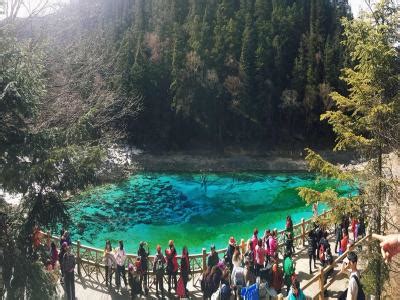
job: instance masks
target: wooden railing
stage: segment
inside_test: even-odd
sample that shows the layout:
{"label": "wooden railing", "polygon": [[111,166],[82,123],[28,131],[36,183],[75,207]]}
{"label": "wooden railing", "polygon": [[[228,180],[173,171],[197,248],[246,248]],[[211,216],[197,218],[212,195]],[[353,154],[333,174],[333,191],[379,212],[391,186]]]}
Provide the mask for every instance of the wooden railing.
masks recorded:
{"label": "wooden railing", "polygon": [[[101,283],[105,283],[105,266],[103,262],[103,256],[104,252],[102,249],[81,245],[79,239],[76,243],[72,243],[71,250],[75,255],[77,262],[77,266],[76,271],[78,276],[86,277]],[[201,254],[190,255],[189,258],[190,269],[192,274],[193,286],[200,287],[200,282],[201,276],[193,276],[196,274],[202,274],[207,266],[207,259],[208,253],[204,247]],[[294,241],[300,242],[302,246],[304,246],[307,235],[313,228],[313,219],[304,220],[304,218],[302,218],[300,223],[293,226],[294,232]],[[60,243],[60,238],[49,233],[42,233],[42,241],[46,240],[49,245],[51,239],[58,244]],[[151,287],[154,282],[153,266],[155,256],[149,256],[149,275],[153,280],[149,280],[149,286]],[[281,252],[281,249],[284,244],[284,234],[285,230],[280,230],[278,233],[278,248]],[[126,264],[132,263],[134,266],[137,256],[138,255],[131,254],[127,254]],[[331,212],[331,210],[327,211],[324,210],[320,217],[324,217]],[[217,250],[217,253],[226,253],[226,248]],[[181,256],[177,256],[178,260]]]}
{"label": "wooden railing", "polygon": [[360,246],[368,240],[370,239],[371,235],[367,235],[355,243],[350,247],[341,255],[334,260],[332,264],[324,268],[320,268],[319,272],[305,284],[302,287],[303,292],[307,295],[307,290],[310,290],[310,288],[316,281],[319,284],[318,291],[314,296],[306,295],[313,299],[317,298],[320,300],[324,300],[324,293],[336,280],[340,273],[335,275],[331,277],[329,281],[325,285],[325,277],[327,273],[337,267],[347,255],[349,251],[355,250],[355,247]]}

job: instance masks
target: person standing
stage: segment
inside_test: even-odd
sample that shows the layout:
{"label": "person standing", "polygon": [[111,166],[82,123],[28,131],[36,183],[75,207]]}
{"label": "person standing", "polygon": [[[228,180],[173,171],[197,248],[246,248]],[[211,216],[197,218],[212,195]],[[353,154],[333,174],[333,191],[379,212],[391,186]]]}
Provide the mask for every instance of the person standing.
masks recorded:
{"label": "person standing", "polygon": [[156,294],[158,298],[159,292],[160,289],[162,299],[164,299],[163,277],[164,275],[165,265],[166,261],[164,255],[162,254],[161,247],[160,245],[157,245],[156,249],[157,253],[156,253],[154,262],[153,267],[153,271],[155,275]]}
{"label": "person standing", "polygon": [[132,300],[136,298],[136,296],[144,294],[143,293],[142,288],[140,282],[140,271],[135,268],[132,264],[129,264],[128,267],[128,280],[131,291],[131,298]]}
{"label": "person standing", "polygon": [[225,262],[231,271],[233,269],[232,260],[235,249],[236,243],[236,239],[235,241],[234,237],[230,237],[228,246],[224,259]]}
{"label": "person standing", "polygon": [[278,259],[276,256],[276,259],[273,259],[272,271],[270,285],[273,289],[274,288],[278,295],[281,291],[283,286],[283,276],[284,276],[281,268],[279,267],[278,263]]}
{"label": "person standing", "polygon": [[56,264],[59,259],[59,254],[55,243],[53,242],[51,242],[51,248],[50,253],[51,263],[52,269],[54,269]]}
{"label": "person standing", "polygon": [[347,249],[348,241],[349,241],[348,234],[347,230],[345,228],[343,231],[343,237],[340,244],[339,255],[339,256],[343,254]]}
{"label": "person standing", "polygon": [[187,284],[189,280],[190,267],[189,258],[189,254],[186,246],[184,246],[182,252],[180,268],[182,278],[186,296],[187,298],[188,296]]}
{"label": "person standing", "polygon": [[38,225],[36,225],[33,227],[32,242],[34,252],[37,251],[40,245],[42,236],[40,229]]}
{"label": "person standing", "polygon": [[121,287],[121,275],[124,281],[125,287],[127,287],[127,281],[125,269],[126,251],[125,253],[123,242],[121,239],[119,242],[119,248],[117,249],[116,250],[114,255],[116,260],[117,266],[117,270],[115,280],[116,278],[116,285],[118,289]]}
{"label": "person standing", "polygon": [[63,263],[64,277],[65,287],[67,298],[67,300],[75,300],[75,292],[74,275],[75,261],[75,257],[71,252],[71,248],[69,245],[66,250],[66,252],[63,257]]}
{"label": "person standing", "polygon": [[300,288],[300,284],[298,280],[296,280],[298,279],[294,280],[289,294],[287,299],[290,300],[306,300],[306,298],[303,292]]}
{"label": "person standing", "polygon": [[140,271],[139,269],[140,277],[140,283],[143,288],[146,297],[148,295],[148,291],[149,291],[147,284],[148,263],[149,250],[148,248],[146,252],[145,245],[146,247],[147,243],[142,241],[141,243],[140,241],[138,252],[138,256],[140,260]]}
{"label": "person standing", "polygon": [[[347,260],[344,261],[342,267],[341,271],[343,272],[347,270],[351,271],[350,272],[349,277],[349,283],[348,287],[347,292],[338,299],[354,300],[358,300],[356,299],[363,294],[362,287],[360,283],[360,274],[357,268],[357,261],[358,259],[356,253],[352,251],[350,251],[347,256]],[[364,298],[365,300],[365,296],[364,294]]]}
{"label": "person standing", "polygon": [[260,269],[262,269],[264,267],[265,259],[266,252],[262,245],[262,241],[260,238],[258,241],[258,244],[255,249],[255,273],[256,277],[260,276]]}
{"label": "person standing", "polygon": [[268,254],[270,258],[274,258],[277,251],[278,244],[276,234],[276,230],[272,231],[272,232],[269,237],[268,244],[269,245]]}
{"label": "person standing", "polygon": [[168,284],[168,291],[170,294],[171,288],[171,278],[173,281],[174,285],[174,289],[176,292],[177,284],[177,280],[178,264],[176,255],[177,255],[173,240],[169,240],[169,248],[165,250],[165,252],[167,263]]}
{"label": "person standing", "polygon": [[290,233],[290,235],[293,239],[294,235],[293,223],[291,217],[292,216],[287,216],[286,221],[286,232]]}
{"label": "person standing", "polygon": [[64,282],[64,275],[63,260],[65,253],[66,255],[68,245],[67,242],[63,242],[65,243],[62,243],[61,248],[59,254],[59,261],[60,265],[61,273],[60,283],[63,284]]}
{"label": "person standing", "polygon": [[340,250],[340,243],[343,237],[343,225],[344,224],[340,223],[335,227],[335,253],[338,253],[338,245]]}
{"label": "person standing", "polygon": [[283,270],[284,274],[284,281],[287,287],[287,293],[289,293],[291,285],[292,279],[292,275],[294,275],[295,271],[295,267],[292,259],[290,253],[286,252],[284,256]]}
{"label": "person standing", "polygon": [[253,232],[253,235],[251,239],[252,244],[253,248],[254,250],[255,248],[258,244],[258,230],[256,227]]}
{"label": "person standing", "polygon": [[233,269],[236,268],[241,267],[242,265],[242,256],[240,252],[240,247],[238,246],[236,246],[232,259]]}
{"label": "person standing", "polygon": [[113,254],[112,253],[112,249],[111,242],[108,240],[107,239],[105,246],[103,257],[104,262],[105,266],[105,272],[106,286],[110,285],[111,287],[112,279],[112,268],[114,260]]}
{"label": "person standing", "polygon": [[215,249],[215,245],[213,244],[212,244],[210,249],[211,251],[207,259],[207,265],[210,269],[218,264],[219,260],[219,258],[218,254]]}
{"label": "person standing", "polygon": [[312,269],[311,264],[312,266],[312,260],[314,260],[314,268],[317,268],[316,263],[316,251],[317,245],[314,231],[312,229],[309,233],[307,241],[308,241],[308,247],[309,265],[309,273],[312,274]]}

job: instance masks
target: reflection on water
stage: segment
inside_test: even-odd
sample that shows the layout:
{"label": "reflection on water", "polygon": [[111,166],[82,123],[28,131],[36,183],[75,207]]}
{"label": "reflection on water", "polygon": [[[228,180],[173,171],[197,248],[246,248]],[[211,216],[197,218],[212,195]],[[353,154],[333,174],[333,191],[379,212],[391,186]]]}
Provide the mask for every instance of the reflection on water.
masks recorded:
{"label": "reflection on water", "polygon": [[75,240],[80,239],[81,243],[101,248],[108,238],[115,248],[119,239],[124,240],[127,252],[136,252],[139,242],[146,239],[153,249],[158,243],[165,247],[170,239],[174,239],[179,251],[180,247],[187,245],[191,253],[200,253],[202,248],[214,243],[219,248],[226,246],[229,236],[233,235],[238,239],[248,239],[256,226],[261,232],[268,228],[283,228],[286,215],[291,214],[296,224],[303,217],[312,217],[311,207],[306,207],[297,194],[296,187],[307,186],[323,191],[326,187],[336,187],[342,195],[351,193],[352,189],[343,185],[339,186],[336,181],[330,180],[315,181],[315,176],[308,173],[282,173],[241,172],[239,173],[145,173],[133,175],[127,180],[117,185],[110,185],[96,189],[79,197],[71,204],[70,211],[74,223],[73,236]]}

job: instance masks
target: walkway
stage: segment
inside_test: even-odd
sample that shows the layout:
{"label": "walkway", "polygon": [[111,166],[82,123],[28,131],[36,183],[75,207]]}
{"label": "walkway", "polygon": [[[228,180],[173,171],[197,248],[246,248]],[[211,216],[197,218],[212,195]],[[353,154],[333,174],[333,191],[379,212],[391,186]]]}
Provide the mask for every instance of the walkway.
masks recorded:
{"label": "walkway", "polygon": [[[76,295],[78,300],[85,299],[107,300],[111,299],[115,300],[130,299],[128,290],[123,287],[119,293],[114,288],[109,289],[104,285],[86,278],[79,278],[77,274],[75,278],[76,290]],[[303,285],[314,276],[318,273],[318,270],[313,270],[313,274],[309,274],[307,246],[301,249],[297,249],[294,258],[296,265],[296,272],[301,283]],[[347,287],[348,278],[343,274],[330,286],[327,299],[337,299],[339,294]],[[191,280],[188,285],[191,299],[202,299],[202,294],[198,287],[193,286],[193,280]],[[316,295],[319,289],[319,284],[316,280],[305,292],[306,296],[311,298]],[[156,299],[154,287],[151,287],[149,297],[142,297],[142,299]],[[331,234],[329,240],[331,245],[331,249],[334,249],[333,233]],[[60,295],[64,294],[61,284],[59,287]],[[333,273],[335,274],[339,273],[338,266]],[[317,265],[319,268],[319,264],[317,261]],[[167,287],[165,283],[163,287]],[[335,259],[337,255],[334,254]],[[168,299],[174,299],[173,297]]]}

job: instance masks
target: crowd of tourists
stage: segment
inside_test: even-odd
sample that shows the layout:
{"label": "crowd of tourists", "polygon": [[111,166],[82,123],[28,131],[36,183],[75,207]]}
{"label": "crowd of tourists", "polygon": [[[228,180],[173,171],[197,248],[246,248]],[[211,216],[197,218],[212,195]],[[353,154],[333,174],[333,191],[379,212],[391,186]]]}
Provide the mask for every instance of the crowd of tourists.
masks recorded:
{"label": "crowd of tourists", "polygon": [[[201,278],[201,288],[204,299],[230,299],[234,297],[241,297],[246,298],[248,294],[255,291],[261,296],[268,294],[274,296],[280,293],[288,295],[288,299],[306,299],[302,291],[293,258],[295,253],[293,223],[288,215],[283,236],[284,247],[278,251],[278,230],[265,230],[264,234],[260,235],[258,229],[254,229],[252,236],[246,241],[242,239],[239,244],[234,237],[230,237],[226,252],[218,254],[215,245],[211,245],[204,272]],[[183,247],[179,261],[174,241],[170,240],[166,249],[162,251],[161,245],[157,245],[153,264],[149,263],[150,249],[146,242],[140,242],[135,262],[127,264],[127,254],[122,240],[115,249],[107,239],[104,250],[103,261],[105,268],[105,285],[111,288],[121,289],[121,280],[125,289],[130,291],[132,299],[142,295],[147,296],[149,291],[148,283],[149,267],[151,265],[154,276],[157,297],[165,299],[166,293],[183,298],[190,296],[187,287],[190,274],[190,268],[189,255],[187,247]],[[65,292],[68,300],[75,299],[74,270],[76,264],[74,255],[71,251],[71,238],[68,231],[62,229],[59,245],[47,238],[47,246],[48,256],[45,265],[47,271],[61,274],[60,282],[64,285]],[[310,275],[316,267],[318,262],[322,268],[333,263],[333,256],[330,244],[328,240],[328,233],[323,226],[314,223],[313,229],[308,233],[307,248]],[[350,218],[346,216],[335,228],[335,247],[334,252],[340,255],[348,249],[349,245],[360,237],[365,236],[365,226],[363,218]],[[356,299],[360,289],[359,274],[357,268],[357,256],[354,252],[350,252],[342,267],[343,271],[349,268],[350,272],[349,289],[342,295],[342,299]],[[33,231],[32,239],[33,249],[41,247],[41,232],[36,225]],[[333,271],[325,272],[325,283]],[[167,290],[164,289],[164,275],[167,275]],[[349,227],[351,229],[353,240],[349,239]],[[384,249],[384,237],[379,237],[382,241],[382,249]],[[113,275],[115,280],[113,286]]]}

